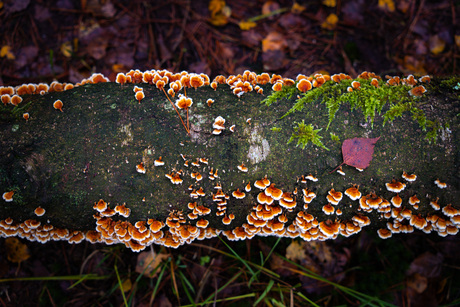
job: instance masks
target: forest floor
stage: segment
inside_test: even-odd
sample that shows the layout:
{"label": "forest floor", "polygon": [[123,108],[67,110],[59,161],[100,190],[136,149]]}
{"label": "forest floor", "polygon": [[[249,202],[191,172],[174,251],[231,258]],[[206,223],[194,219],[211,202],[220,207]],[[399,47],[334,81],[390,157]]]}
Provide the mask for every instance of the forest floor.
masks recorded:
{"label": "forest floor", "polygon": [[[211,77],[241,73],[245,70],[274,73],[293,78],[300,73],[308,75],[318,72],[333,74],[343,72],[355,77],[362,71],[371,71],[381,75],[451,75],[460,73],[460,5],[453,0],[382,0],[368,1],[362,0],[272,1],[195,1],[187,0],[165,1],[64,0],[52,1],[9,0],[0,2],[0,86],[57,81],[75,83],[99,71],[113,80],[117,73],[135,69],[163,69],[206,73]],[[412,306],[454,305],[460,303],[460,267],[457,262],[460,249],[459,236],[443,238],[418,232],[408,235],[397,235],[389,240],[381,240],[373,233],[364,231],[354,237],[322,242],[308,242],[271,238],[259,238],[230,244],[218,238],[171,250],[155,246],[138,255],[123,247],[86,244],[72,245],[62,242],[41,243],[0,240],[0,306],[80,306],[101,305],[164,306],[213,304],[246,306],[257,304],[272,306],[339,305]]]}

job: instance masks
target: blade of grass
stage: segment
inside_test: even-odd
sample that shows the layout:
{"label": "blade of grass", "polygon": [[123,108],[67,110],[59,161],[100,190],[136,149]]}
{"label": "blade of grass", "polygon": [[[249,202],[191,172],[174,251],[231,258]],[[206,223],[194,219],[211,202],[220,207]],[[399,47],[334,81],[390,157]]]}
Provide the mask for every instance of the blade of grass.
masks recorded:
{"label": "blade of grass", "polygon": [[123,286],[118,272],[117,266],[115,263],[114,267],[118,282],[119,287],[124,301],[125,306],[128,307],[128,305],[124,292]]}
{"label": "blade of grass", "polygon": [[209,296],[205,301],[201,303],[197,303],[197,305],[204,305],[209,304],[209,303],[214,296],[218,294],[218,293],[224,289],[229,285],[241,275],[243,274],[243,271],[241,270],[236,274],[226,283],[221,287],[214,293]]}
{"label": "blade of grass", "polygon": [[287,268],[288,270],[316,280],[321,281],[330,285],[360,300],[360,301],[364,301],[371,306],[377,306],[370,303],[374,301],[383,306],[395,306],[395,305],[383,301],[376,297],[371,296],[333,282],[319,275],[296,263],[286,258],[281,255],[279,255],[282,259],[294,265],[301,270],[291,269],[293,268]]}
{"label": "blade of grass", "polygon": [[[250,293],[246,294],[237,296],[220,299],[215,300],[212,302],[220,303],[218,302],[223,302],[235,300],[238,300],[255,296],[255,293]],[[202,306],[208,304],[203,302],[204,303],[197,303],[194,305],[198,306]],[[190,307],[195,306],[190,304],[191,305],[182,305],[182,307]]]}
{"label": "blade of grass", "polygon": [[[274,245],[273,246],[265,259],[264,259],[261,251],[261,267],[263,267],[264,266],[266,262],[269,258],[280,241],[281,239],[281,237],[278,237],[278,238]],[[256,279],[258,275],[261,271],[260,268],[251,278],[248,283],[248,287],[250,287],[253,281],[256,280]]]}
{"label": "blade of grass", "polygon": [[[219,249],[201,244],[195,243],[194,243],[189,244],[198,247],[206,248],[213,251],[217,252],[228,257],[230,257],[234,259],[238,259],[239,258],[229,253],[223,251]],[[249,261],[246,261],[247,263],[256,268],[262,271],[270,277],[280,278],[280,275],[268,269],[256,264]]]}
{"label": "blade of grass", "polygon": [[240,262],[242,262],[244,266],[248,269],[252,276],[253,275],[255,274],[251,267],[249,265],[246,261],[247,260],[242,259],[239,254],[234,251],[221,237],[222,236],[218,236],[218,237],[226,246]]}
{"label": "blade of grass", "polygon": [[253,306],[257,306],[261,300],[265,298],[265,297],[271,289],[272,288],[274,284],[274,280],[271,279],[268,284],[265,290],[264,291],[256,301],[257,302],[254,302]]}
{"label": "blade of grass", "polygon": [[174,265],[174,261],[172,261],[170,262],[171,268],[171,274],[173,285],[178,302],[180,305],[180,301],[178,289],[175,276]]}
{"label": "blade of grass", "polygon": [[107,279],[111,276],[109,275],[98,276],[97,274],[86,274],[84,275],[78,275],[58,276],[54,276],[32,277],[26,277],[10,278],[0,279],[0,283],[4,282],[19,281],[52,281],[73,280],[77,280],[77,281],[83,278],[89,280],[98,280]]}
{"label": "blade of grass", "polygon": [[321,307],[320,306],[316,304],[312,301],[306,297],[300,292],[296,292],[296,294],[308,302],[313,306],[317,307]]}
{"label": "blade of grass", "polygon": [[[188,289],[189,282],[186,279],[184,275],[180,270],[179,273],[179,277],[182,283],[182,284],[184,291],[186,294],[192,305],[193,306],[195,307],[196,305]],[[192,288],[193,290],[193,287]]]}
{"label": "blade of grass", "polygon": [[185,283],[193,294],[195,294],[195,290],[190,282],[183,273],[182,271],[179,271],[179,273],[181,277],[181,279],[182,277]]}
{"label": "blade of grass", "polygon": [[166,269],[168,265],[168,263],[171,259],[172,258],[168,258],[166,262],[163,265],[163,267],[158,277],[151,297],[150,301],[152,304],[154,300],[158,289],[163,276]]}

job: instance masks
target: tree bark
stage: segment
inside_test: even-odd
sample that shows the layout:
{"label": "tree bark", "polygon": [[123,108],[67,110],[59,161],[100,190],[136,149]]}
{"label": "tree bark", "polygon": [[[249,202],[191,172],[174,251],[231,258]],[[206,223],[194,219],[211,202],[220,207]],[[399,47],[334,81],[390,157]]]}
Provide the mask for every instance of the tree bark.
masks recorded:
{"label": "tree bark", "polygon": [[[360,110],[351,110],[349,105],[341,105],[328,129],[328,111],[320,99],[281,119],[292,107],[298,97],[280,99],[268,106],[260,102],[271,92],[271,85],[264,85],[264,96],[251,91],[238,98],[227,85],[219,85],[215,92],[210,86],[187,89],[186,95],[194,100],[188,112],[189,135],[164,93],[153,85],[137,84],[144,88],[145,98],[139,103],[134,97],[133,84],[121,85],[114,83],[87,84],[67,91],[25,96],[19,107],[0,105],[0,147],[0,192],[14,191],[13,202],[1,201],[0,220],[11,218],[16,223],[32,220],[71,230],[87,231],[95,229],[94,204],[103,198],[111,209],[124,203],[132,211],[127,219],[115,214],[111,219],[134,222],[152,219],[164,221],[173,210],[183,211],[187,224],[195,225],[197,220],[190,220],[185,216],[192,211],[187,205],[191,202],[211,208],[211,214],[201,217],[209,221],[209,226],[218,230],[230,230],[245,224],[261,190],[253,186],[256,180],[266,178],[284,192],[292,192],[298,206],[291,210],[282,209],[287,218],[286,227],[294,221],[299,211],[308,212],[319,221],[352,221],[353,215],[369,216],[373,228],[385,227],[387,220],[377,210],[363,212],[358,203],[345,196],[334,208],[342,210],[342,215],[326,215],[321,208],[328,203],[326,198],[331,188],[343,192],[355,184],[363,195],[374,194],[389,201],[396,194],[387,190],[385,185],[394,179],[407,185],[400,194],[404,207],[423,217],[434,214],[450,219],[431,207],[429,202],[437,200],[441,207],[449,204],[458,208],[460,204],[460,176],[459,91],[444,85],[443,80],[434,78],[428,86],[428,91],[417,101],[429,120],[438,121],[436,143],[425,140],[426,134],[408,112],[383,125],[383,113],[389,108],[385,105],[381,115],[376,115],[372,126]],[[376,144],[371,164],[361,172],[350,166],[343,165],[344,176],[331,171],[342,162],[341,142],[354,137],[380,138]],[[288,142],[297,124],[303,121],[317,129],[327,150],[309,143],[304,149]],[[227,196],[226,214],[234,214],[235,218],[229,226],[222,223],[223,216],[216,216],[217,206],[212,195],[217,192],[216,185],[220,185]],[[225,118],[225,128],[220,135],[213,134],[213,123],[218,116]],[[305,211],[302,191],[305,187],[314,192],[316,196]],[[244,191],[248,183],[252,188],[242,200],[231,195],[236,190]],[[175,184],[165,175],[179,173],[183,183]],[[404,171],[418,176],[414,182],[407,182],[401,176]],[[415,194],[419,200],[418,209],[408,204],[409,198]],[[57,98],[63,101],[62,112],[52,107]],[[189,195],[201,188],[206,194],[195,199]],[[40,206],[47,211],[42,217],[36,216],[33,211]],[[302,177],[311,174],[319,179],[302,183]],[[438,179],[448,185],[441,190],[433,182]],[[139,173],[135,167],[142,162],[146,173]],[[154,161],[161,156],[164,166],[155,166]],[[191,174],[199,172],[204,179],[197,181]],[[187,126],[187,112],[178,110]],[[246,173],[238,169],[241,163],[249,169]],[[22,115],[27,112],[31,115],[27,122]],[[206,99],[215,99],[210,107]],[[340,139],[331,140],[331,132]],[[201,157],[209,162],[200,162]],[[229,131],[234,124],[234,132]]]}

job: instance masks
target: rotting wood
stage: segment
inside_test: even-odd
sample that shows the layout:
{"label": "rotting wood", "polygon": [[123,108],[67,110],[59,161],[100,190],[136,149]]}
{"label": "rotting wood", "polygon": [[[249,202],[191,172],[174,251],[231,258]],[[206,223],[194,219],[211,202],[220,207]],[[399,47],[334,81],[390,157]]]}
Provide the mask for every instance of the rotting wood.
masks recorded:
{"label": "rotting wood", "polygon": [[[280,98],[268,106],[260,102],[271,93],[273,84],[257,85],[234,82],[233,90],[226,84],[205,85],[180,91],[193,100],[193,105],[181,113],[191,127],[189,136],[162,89],[154,84],[89,83],[61,92],[51,92],[44,95],[22,95],[23,100],[18,106],[0,105],[1,148],[0,167],[0,187],[2,194],[13,191],[12,201],[1,200],[0,215],[3,236],[11,234],[42,241],[57,238],[74,241],[86,238],[91,241],[123,242],[134,250],[140,250],[153,242],[176,247],[197,238],[210,237],[221,231],[230,239],[249,238],[256,234],[263,235],[301,236],[305,239],[325,239],[357,232],[369,222],[374,229],[389,229],[378,233],[383,237],[393,232],[414,230],[412,225],[424,225],[425,231],[430,231],[429,225],[443,235],[457,232],[460,190],[459,155],[459,112],[458,91],[445,86],[445,79],[434,78],[428,86],[429,90],[418,101],[430,120],[440,120],[435,143],[425,140],[426,134],[408,112],[383,125],[384,117],[377,114],[372,123],[364,118],[360,110],[351,110],[349,105],[341,105],[331,123],[328,108],[319,100],[306,104],[302,110],[283,117],[293,106],[297,96]],[[345,165],[342,170],[346,175],[328,172],[342,161],[341,145],[344,140],[357,137],[380,138],[374,149],[373,162],[362,172]],[[309,143],[304,149],[287,143],[301,120],[317,129],[327,150]],[[116,214],[105,219],[93,207],[105,203],[112,209],[130,208],[128,218]],[[406,186],[400,193],[402,206],[387,205],[397,193],[391,192],[385,184],[399,181]],[[344,193],[349,187],[357,187],[364,197],[354,200],[343,194],[340,200],[336,192]],[[133,90],[135,85],[143,88],[144,97],[138,101]],[[402,177],[404,171],[418,176],[412,183]],[[432,202],[438,203],[448,213],[435,210]],[[34,212],[37,207],[45,208],[45,214],[38,216]],[[57,98],[63,103],[56,109],[53,105]],[[319,77],[312,79],[315,91],[321,84],[315,83]],[[442,190],[435,180],[447,185]],[[248,85],[262,89],[249,91]],[[145,168],[145,173],[139,172],[138,166]]]}

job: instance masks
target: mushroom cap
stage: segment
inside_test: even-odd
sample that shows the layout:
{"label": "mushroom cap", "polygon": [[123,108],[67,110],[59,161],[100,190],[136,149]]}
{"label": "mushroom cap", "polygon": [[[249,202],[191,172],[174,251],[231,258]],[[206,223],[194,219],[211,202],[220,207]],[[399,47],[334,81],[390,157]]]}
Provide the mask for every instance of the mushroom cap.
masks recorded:
{"label": "mushroom cap", "polygon": [[410,174],[412,175],[407,174],[404,170],[402,176],[406,181],[412,182],[416,180],[417,176],[416,174]]}
{"label": "mushroom cap", "polygon": [[386,185],[387,190],[393,192],[398,193],[404,190],[406,186],[406,184],[399,182],[394,179],[393,178],[392,182],[384,184]]}
{"label": "mushroom cap", "polygon": [[304,93],[312,89],[312,85],[310,81],[306,79],[301,79],[296,86],[299,91]]}
{"label": "mushroom cap", "polygon": [[418,97],[421,97],[426,91],[425,87],[422,85],[418,85],[420,86],[413,87],[409,92],[410,95]]}
{"label": "mushroom cap", "polygon": [[334,207],[329,203],[327,204],[322,207],[322,211],[327,215],[330,215],[334,213],[335,211]]}
{"label": "mushroom cap", "polygon": [[434,182],[439,188],[443,189],[447,187],[447,184],[442,182],[438,179],[437,178]]}
{"label": "mushroom cap", "polygon": [[358,200],[361,196],[362,195],[361,193],[356,186],[354,186],[349,188],[345,191],[345,195],[347,195],[350,199],[354,200]]}
{"label": "mushroom cap", "polygon": [[377,231],[377,232],[380,238],[382,239],[386,239],[391,237],[392,236],[392,232],[388,229],[382,228]]}
{"label": "mushroom cap", "polygon": [[62,111],[63,103],[62,101],[58,99],[59,100],[57,100],[53,103],[53,107],[58,110]]}
{"label": "mushroom cap", "polygon": [[189,108],[193,104],[193,100],[192,99],[185,96],[181,94],[179,94],[175,104],[179,109],[185,109]]}
{"label": "mushroom cap", "polygon": [[391,204],[392,203],[394,207],[398,208],[400,207],[402,203],[402,199],[399,195],[398,193],[397,195],[393,196],[391,200]]}
{"label": "mushroom cap", "polygon": [[338,203],[343,198],[343,194],[339,191],[335,191],[335,190],[333,187],[329,192],[328,190],[328,194],[334,198],[334,201],[335,199]]}
{"label": "mushroom cap", "polygon": [[283,192],[282,190],[275,187],[274,183],[273,182],[270,186],[265,189],[265,193],[267,196],[271,196],[272,198],[276,200],[280,200],[283,194]]}
{"label": "mushroom cap", "polygon": [[233,197],[237,198],[238,199],[243,199],[245,197],[245,193],[239,190],[239,187],[237,190],[232,192]]}
{"label": "mushroom cap", "polygon": [[7,202],[11,202],[13,199],[14,191],[11,191],[3,193],[2,198]]}
{"label": "mushroom cap", "polygon": [[419,199],[418,199],[416,195],[414,195],[410,197],[409,200],[409,204],[411,205],[415,205],[421,202],[420,201]]}
{"label": "mushroom cap", "polygon": [[39,216],[43,216],[45,214],[46,210],[43,208],[39,206],[40,207],[37,207],[34,211],[35,215]]}
{"label": "mushroom cap", "polygon": [[201,219],[197,221],[196,226],[200,228],[205,228],[209,225],[209,221],[205,219]]}
{"label": "mushroom cap", "polygon": [[136,171],[140,173],[146,173],[146,170],[142,162],[137,165],[136,166]]}
{"label": "mushroom cap", "polygon": [[107,208],[107,203],[101,199],[96,203],[94,204],[93,209],[97,210],[98,212],[102,212],[106,210]]}

